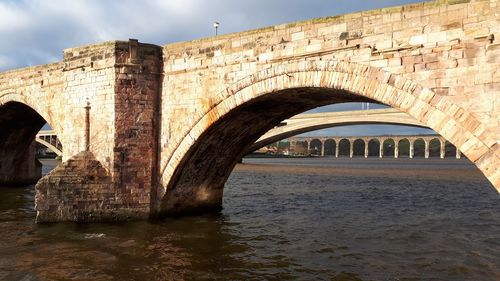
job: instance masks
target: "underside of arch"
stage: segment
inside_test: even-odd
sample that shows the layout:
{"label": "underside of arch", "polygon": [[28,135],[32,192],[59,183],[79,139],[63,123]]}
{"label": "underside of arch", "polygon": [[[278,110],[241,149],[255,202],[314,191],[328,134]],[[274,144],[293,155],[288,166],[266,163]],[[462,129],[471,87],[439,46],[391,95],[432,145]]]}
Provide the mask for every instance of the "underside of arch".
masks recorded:
{"label": "underside of arch", "polygon": [[34,140],[37,133],[46,122],[38,113],[31,108],[23,104],[16,102],[10,102],[0,106],[0,185],[22,185],[35,183],[41,176],[41,165],[35,158],[35,149]]}
{"label": "underside of arch", "polygon": [[356,125],[403,125],[411,127],[421,128],[423,127],[418,125],[412,124],[407,124],[400,121],[394,120],[387,121],[373,120],[374,121],[367,120],[362,122],[356,121],[351,121],[347,120],[343,122],[325,123],[326,124],[313,125],[306,127],[306,126],[296,129],[284,132],[279,134],[273,135],[268,138],[258,140],[253,144],[248,152],[251,152],[265,146],[290,137],[301,134],[313,131],[330,128],[345,126]]}
{"label": "underside of arch", "polygon": [[[218,209],[221,205],[223,186],[235,165],[259,137],[285,119],[302,112],[321,105],[351,101],[368,101],[368,99],[352,95],[348,93],[332,89],[308,88],[297,88],[285,90],[257,98],[236,108],[215,123],[199,137],[200,141],[191,147],[179,168],[173,176],[172,185],[167,187],[167,194],[164,198],[175,199],[162,201],[162,210],[169,210],[163,213],[168,215],[183,214],[190,212],[203,212],[209,209]],[[197,200],[192,200],[193,196]]]}
{"label": "underside of arch", "polygon": [[[500,189],[499,174],[497,170],[498,156],[492,147],[483,142],[480,135],[468,124],[481,124],[462,109],[448,100],[442,102],[446,97],[436,95],[432,92],[407,79],[376,68],[350,63],[331,61],[304,61],[285,63],[273,66],[242,80],[221,93],[211,109],[199,119],[184,138],[177,144],[173,144],[174,148],[160,172],[163,189],[158,192],[160,196],[159,212],[163,214],[180,214],[220,208],[224,183],[237,162],[259,137],[283,120],[296,114],[315,107],[342,102],[377,102],[386,104],[408,114],[426,126],[432,129],[453,143],[476,164],[497,189]],[[449,106],[463,110],[459,118],[445,110]]]}

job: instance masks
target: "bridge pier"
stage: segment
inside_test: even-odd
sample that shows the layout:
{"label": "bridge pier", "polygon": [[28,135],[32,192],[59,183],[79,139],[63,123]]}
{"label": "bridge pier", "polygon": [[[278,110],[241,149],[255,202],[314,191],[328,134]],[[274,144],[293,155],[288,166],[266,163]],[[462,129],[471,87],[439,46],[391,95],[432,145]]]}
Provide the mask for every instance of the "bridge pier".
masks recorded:
{"label": "bridge pier", "polygon": [[383,138],[380,142],[379,149],[379,158],[383,158],[383,149],[384,141]]}
{"label": "bridge pier", "polygon": [[399,158],[399,140],[395,139],[394,142],[395,143],[394,148],[394,158],[397,158],[395,159]]}
{"label": "bridge pier", "polygon": [[429,151],[429,141],[425,140],[427,141],[424,141],[425,145],[425,151],[424,158],[427,159],[428,159],[430,154]]}
{"label": "bridge pier", "polygon": [[349,153],[349,157],[352,158],[353,158],[354,148],[354,144],[352,140],[349,140],[350,149]]}
{"label": "bridge pier", "polygon": [[409,157],[411,160],[414,156],[414,142],[415,141],[411,140],[408,142],[410,143],[409,152]]}
{"label": "bridge pier", "polygon": [[[157,173],[158,149],[157,137],[158,133],[157,113],[159,104],[161,63],[162,55],[161,47],[129,40],[65,50],[64,57],[64,97],[70,99],[64,101],[72,112],[66,118],[66,122],[72,122],[73,127],[64,133],[73,136],[75,141],[64,143],[63,158],[64,162],[45,177],[40,180],[36,186],[36,199],[37,222],[74,221],[78,222],[117,221],[132,219],[147,219],[151,213],[151,200],[154,196]],[[73,87],[75,80],[90,81]],[[62,134],[62,140],[68,139],[68,135]]]}
{"label": "bridge pier", "polygon": [[364,156],[366,158],[368,158],[369,152],[368,146],[369,142],[365,141],[363,142],[365,143]]}
{"label": "bridge pier", "polygon": [[445,141],[440,140],[440,158],[443,159],[445,158]]}
{"label": "bridge pier", "polygon": [[456,159],[461,159],[461,153],[459,149],[457,147],[456,149]]}
{"label": "bridge pier", "polygon": [[36,158],[36,145],[34,141],[25,149],[21,151],[14,149],[6,151],[4,150],[0,152],[0,186],[17,186],[33,184],[37,182],[42,176],[42,165]]}

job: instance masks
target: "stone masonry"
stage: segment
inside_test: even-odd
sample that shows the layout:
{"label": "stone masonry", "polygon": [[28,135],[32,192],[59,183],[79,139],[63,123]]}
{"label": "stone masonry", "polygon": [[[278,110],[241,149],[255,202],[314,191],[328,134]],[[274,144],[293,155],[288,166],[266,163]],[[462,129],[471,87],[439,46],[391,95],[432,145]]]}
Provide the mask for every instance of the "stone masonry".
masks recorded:
{"label": "stone masonry", "polygon": [[[47,121],[57,134],[64,148],[62,165],[36,185],[38,221],[96,221],[191,213],[220,209],[224,184],[235,164],[260,136],[289,117],[317,106],[350,101],[379,102],[405,113],[451,142],[480,169],[496,189],[500,190],[499,158],[500,64],[500,7],[497,0],[441,0],[274,26],[256,30],[167,45],[163,47],[140,43],[136,40],[110,42],[64,50],[64,58],[61,62],[0,73],[0,126],[8,126],[1,120],[14,120],[12,107],[21,112],[37,112],[31,119],[20,117],[21,123],[34,125],[6,130],[2,139],[20,138],[19,131],[25,136],[35,137],[41,119]],[[86,170],[90,162],[99,163],[98,176],[84,176],[95,172]],[[86,153],[85,138],[86,128],[90,128],[90,145]],[[90,104],[90,123],[85,122],[85,105]],[[0,176],[8,176],[10,170],[1,165]],[[3,148],[0,159],[10,159]]]}

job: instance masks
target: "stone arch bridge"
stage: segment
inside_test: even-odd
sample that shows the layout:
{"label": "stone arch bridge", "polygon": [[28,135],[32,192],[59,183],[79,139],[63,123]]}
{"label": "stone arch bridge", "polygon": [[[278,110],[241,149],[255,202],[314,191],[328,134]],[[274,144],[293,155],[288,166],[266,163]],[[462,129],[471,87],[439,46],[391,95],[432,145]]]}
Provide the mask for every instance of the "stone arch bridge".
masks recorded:
{"label": "stone arch bridge", "polygon": [[[320,156],[325,156],[325,147],[327,142],[332,142],[335,152],[335,157],[340,157],[340,145],[341,141],[345,141],[348,143],[349,151],[349,157],[353,159],[354,153],[354,143],[361,140],[364,150],[363,155],[366,159],[369,155],[369,144],[374,141],[378,147],[378,158],[384,158],[384,144],[387,142],[392,141],[394,145],[393,148],[393,158],[399,158],[400,152],[400,143],[407,141],[409,145],[408,148],[408,157],[413,159],[415,154],[414,151],[416,141],[421,141],[424,145],[424,158],[430,158],[430,143],[436,140],[439,144],[439,156],[441,159],[445,158],[446,149],[445,148],[448,142],[442,137],[434,135],[403,135],[399,136],[389,135],[383,136],[353,136],[311,137],[293,137],[288,139],[292,148],[299,143],[306,143],[306,154],[311,154],[313,143],[316,140],[320,145]],[[461,157],[461,153],[455,146],[455,157],[460,160]]]}
{"label": "stone arch bridge", "polygon": [[99,221],[204,212],[221,208],[224,184],[236,163],[258,138],[287,118],[315,107],[342,102],[370,102],[383,103],[409,115],[453,144],[479,168],[496,189],[500,190],[499,156],[500,44],[499,3],[495,0],[441,0],[280,25],[254,30],[162,46],[140,43],[136,40],[110,42],[64,50],[63,60],[59,62],[0,73],[0,181],[4,183],[20,181],[21,171],[30,165],[30,144],[44,123],[48,122],[59,137],[64,150],[62,164],[37,183],[35,200],[38,221]]}

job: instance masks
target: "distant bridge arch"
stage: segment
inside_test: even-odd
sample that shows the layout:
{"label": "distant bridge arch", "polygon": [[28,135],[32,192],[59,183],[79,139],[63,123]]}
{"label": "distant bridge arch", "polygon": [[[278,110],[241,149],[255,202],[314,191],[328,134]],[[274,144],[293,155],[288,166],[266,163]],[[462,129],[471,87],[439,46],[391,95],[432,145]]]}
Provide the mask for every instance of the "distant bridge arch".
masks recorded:
{"label": "distant bridge arch", "polygon": [[36,136],[35,141],[46,147],[60,157],[64,154],[62,150],[63,148],[61,143],[54,131],[50,130],[43,130],[45,131],[40,131]]}
{"label": "distant bridge arch", "polygon": [[248,151],[254,151],[260,148],[280,140],[285,139],[300,134],[316,130],[341,126],[368,124],[379,124],[402,125],[422,128],[426,126],[407,114],[391,108],[385,109],[359,110],[348,111],[305,114],[301,114],[285,120],[278,126],[267,132],[256,141]]}

